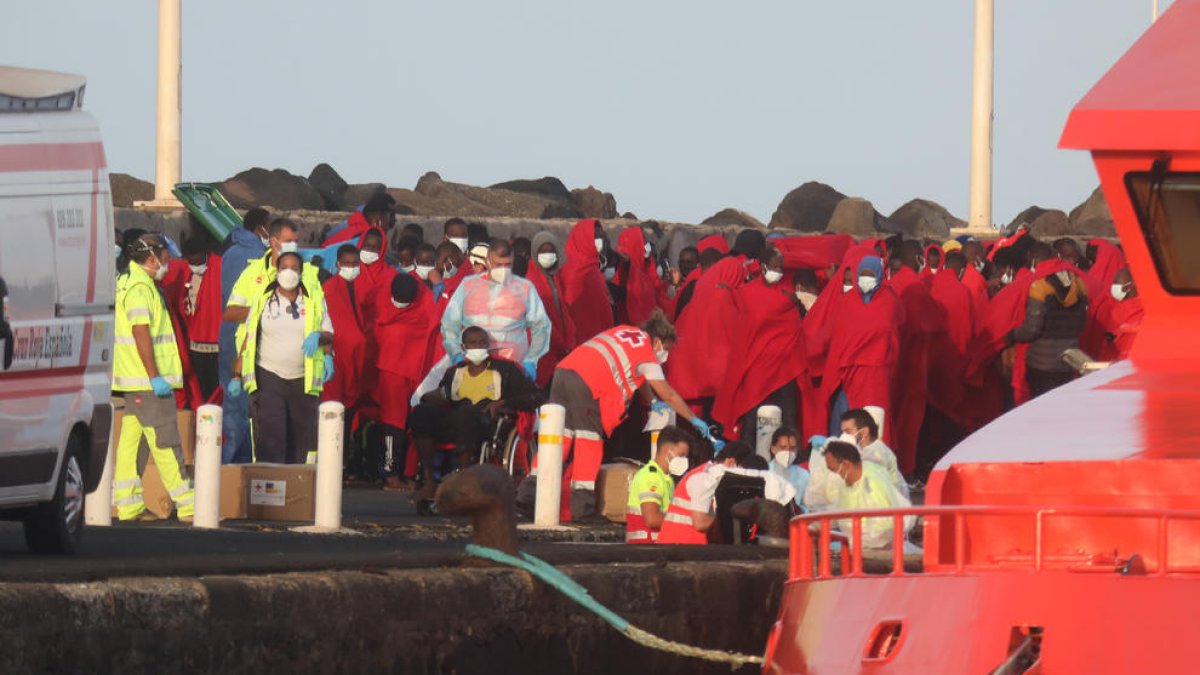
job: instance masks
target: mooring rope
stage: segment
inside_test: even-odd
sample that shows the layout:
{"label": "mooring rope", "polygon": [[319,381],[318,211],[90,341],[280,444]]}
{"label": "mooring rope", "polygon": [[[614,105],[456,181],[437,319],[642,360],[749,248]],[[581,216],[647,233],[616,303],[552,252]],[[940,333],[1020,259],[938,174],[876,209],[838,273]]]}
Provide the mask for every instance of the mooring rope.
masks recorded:
{"label": "mooring rope", "polygon": [[661,638],[636,627],[594,599],[585,588],[548,563],[526,553],[521,553],[519,558],[491,548],[469,543],[466,548],[467,555],[485,559],[525,570],[592,612],[633,641],[647,647],[683,656],[730,664],[732,670],[748,664],[763,664],[764,658],[734,652],[701,648]]}

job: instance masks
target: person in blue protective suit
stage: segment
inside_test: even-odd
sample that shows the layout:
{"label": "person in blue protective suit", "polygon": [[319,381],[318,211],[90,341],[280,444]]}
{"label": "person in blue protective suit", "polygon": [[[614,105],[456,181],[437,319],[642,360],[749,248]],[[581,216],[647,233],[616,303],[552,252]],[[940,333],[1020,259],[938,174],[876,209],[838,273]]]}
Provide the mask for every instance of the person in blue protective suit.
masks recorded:
{"label": "person in blue protective suit", "polygon": [[[221,389],[226,392],[223,399],[222,458],[223,463],[247,463],[252,461],[252,454],[248,397],[243,393],[234,397],[226,391],[233,374],[233,363],[236,351],[235,337],[240,321],[223,321],[219,330],[219,354],[218,373]],[[265,209],[255,208],[248,210],[243,219],[243,229],[235,230],[230,234],[229,245],[221,258],[221,282],[222,308],[227,304],[235,284],[250,261],[262,258],[269,243],[268,224],[271,216]]]}
{"label": "person in blue protective suit", "polygon": [[551,323],[535,287],[531,282],[512,273],[513,251],[508,240],[494,239],[487,254],[487,269],[484,273],[466,278],[450,298],[441,322],[442,343],[453,364],[461,363],[464,357],[461,336],[466,327],[477,326],[487,331],[494,355],[520,364],[531,380],[536,379],[537,362],[549,350]]}

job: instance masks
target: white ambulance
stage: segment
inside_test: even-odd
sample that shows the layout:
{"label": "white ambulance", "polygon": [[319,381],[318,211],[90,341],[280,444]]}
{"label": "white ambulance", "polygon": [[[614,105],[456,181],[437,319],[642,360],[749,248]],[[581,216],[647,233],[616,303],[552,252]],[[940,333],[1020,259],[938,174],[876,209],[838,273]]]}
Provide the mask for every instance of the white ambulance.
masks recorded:
{"label": "white ambulance", "polygon": [[113,417],[110,399],[113,334],[114,274],[114,231],[109,182],[101,139],[95,120],[81,109],[86,80],[80,76],[0,66],[0,293],[3,297],[0,327],[0,519],[23,521],[26,543],[36,552],[71,552],[84,528],[84,495],[96,488],[103,470]]}

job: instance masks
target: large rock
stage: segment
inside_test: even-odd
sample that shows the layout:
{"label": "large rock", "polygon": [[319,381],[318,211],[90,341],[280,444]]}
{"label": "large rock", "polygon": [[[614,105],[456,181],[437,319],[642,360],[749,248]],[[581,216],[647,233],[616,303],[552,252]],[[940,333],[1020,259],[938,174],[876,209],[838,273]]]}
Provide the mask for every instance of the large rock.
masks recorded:
{"label": "large rock", "polygon": [[1072,233],[1092,237],[1116,237],[1116,232],[1111,213],[1101,189],[1097,188],[1086,201],[1070,211],[1068,219]]}
{"label": "large rock", "polygon": [[539,195],[567,202],[571,202],[571,193],[558,177],[544,177],[540,179],[521,179],[503,182],[492,185],[489,189],[501,189],[530,194]]}
{"label": "large rock", "polygon": [[109,175],[112,203],[113,207],[131,207],[136,201],[149,201],[154,199],[154,184],[123,173],[110,173]]}
{"label": "large rock", "polygon": [[348,211],[357,209],[363,205],[375,194],[388,191],[387,186],[381,183],[351,184],[343,191],[342,198],[343,209]]}
{"label": "large rock", "polygon": [[1042,211],[1029,225],[1029,232],[1034,236],[1040,238],[1062,237],[1071,235],[1073,232],[1066,213],[1060,210],[1054,209]]}
{"label": "large rock", "polygon": [[933,201],[922,199],[913,199],[900,207],[889,216],[887,220],[904,231],[918,238],[942,241],[949,239],[951,228],[961,228],[966,226],[966,222],[953,216],[947,209]]}
{"label": "large rock", "polygon": [[701,225],[720,226],[729,226],[736,227],[741,229],[750,228],[762,229],[766,227],[763,223],[752,216],[742,211],[731,208],[726,208],[703,220]]}
{"label": "large rock", "polygon": [[828,185],[817,182],[808,182],[793,190],[785,196],[772,216],[768,227],[794,229],[809,232],[819,232],[825,230],[838,204],[847,197]]}
{"label": "large rock", "polygon": [[[579,212],[571,203],[537,194],[531,194],[505,189],[490,189],[445,181],[434,171],[421,176],[411,195],[403,194],[405,198],[417,203],[420,207],[414,206],[414,213],[434,215],[455,215],[465,217],[492,216],[526,218],[566,218],[577,217]],[[399,202],[402,196],[392,192]]]}
{"label": "large rock", "polygon": [[324,208],[324,202],[320,194],[304,177],[296,176],[282,169],[270,171],[256,167],[238,174],[218,185],[221,191],[235,208],[244,209],[256,207],[270,207],[276,210],[320,210]]}
{"label": "large rock", "polygon": [[578,210],[581,218],[614,219],[619,217],[615,197],[610,193],[604,192],[590,185],[586,188],[571,190],[571,201]]}
{"label": "large rock", "polygon": [[883,219],[868,200],[857,197],[850,197],[842,200],[837,204],[829,219],[825,231],[832,233],[847,234],[857,237],[873,237],[880,231]]}
{"label": "large rock", "polygon": [[324,203],[326,210],[335,211],[343,211],[347,208],[344,203],[343,196],[348,186],[345,180],[327,163],[321,163],[314,167],[308,178],[309,183],[320,195]]}
{"label": "large rock", "polygon": [[1019,227],[1023,225],[1027,228],[1038,218],[1048,211],[1048,210],[1036,205],[1027,208],[1017,214],[1014,218],[1004,229],[1005,235],[1012,235]]}

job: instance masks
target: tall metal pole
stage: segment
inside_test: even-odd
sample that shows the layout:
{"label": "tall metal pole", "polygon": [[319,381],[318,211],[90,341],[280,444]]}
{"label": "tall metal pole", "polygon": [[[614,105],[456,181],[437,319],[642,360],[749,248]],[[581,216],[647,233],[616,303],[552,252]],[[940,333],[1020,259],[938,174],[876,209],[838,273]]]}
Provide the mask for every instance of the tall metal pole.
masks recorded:
{"label": "tall metal pole", "polygon": [[171,191],[180,180],[181,172],[181,10],[182,0],[159,0],[156,154],[155,193],[155,202],[167,203],[176,201]]}
{"label": "tall metal pole", "polygon": [[1152,0],[1152,22],[1156,21],[1158,17],[1159,13],[1158,8],[1159,4],[1158,0]]}
{"label": "tall metal pole", "polygon": [[975,0],[974,64],[973,79],[970,177],[968,228],[974,230],[992,230],[992,156],[994,4],[993,0]]}

